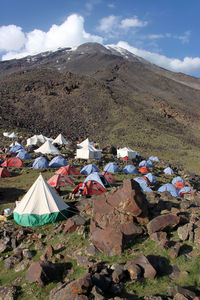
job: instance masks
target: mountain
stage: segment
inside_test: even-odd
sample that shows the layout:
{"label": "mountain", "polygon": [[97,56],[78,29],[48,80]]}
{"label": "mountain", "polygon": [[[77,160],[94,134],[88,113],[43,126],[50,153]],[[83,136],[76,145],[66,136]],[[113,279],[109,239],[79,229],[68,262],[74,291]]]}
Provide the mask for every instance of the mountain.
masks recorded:
{"label": "mountain", "polygon": [[52,52],[47,52],[20,59],[0,62],[0,126],[5,129],[14,128],[32,133],[41,133],[54,136],[61,132],[68,138],[81,140],[88,136],[94,140],[99,140],[103,146],[111,142],[117,146],[128,146],[147,154],[156,154],[168,159],[172,157],[181,161],[195,171],[199,166],[198,150],[200,145],[200,112],[199,108],[200,96],[200,79],[183,74],[170,72],[136,56],[124,49],[112,46],[104,46],[94,43],[86,43],[74,49],[67,48]]}

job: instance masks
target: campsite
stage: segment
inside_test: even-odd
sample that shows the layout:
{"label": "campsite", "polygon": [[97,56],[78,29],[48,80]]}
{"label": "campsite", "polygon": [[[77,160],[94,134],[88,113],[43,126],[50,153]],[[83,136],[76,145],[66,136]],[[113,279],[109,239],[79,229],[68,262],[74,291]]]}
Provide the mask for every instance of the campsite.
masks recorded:
{"label": "campsite", "polygon": [[[149,156],[143,156],[134,149],[127,147],[119,149],[122,154],[118,155],[118,149],[111,145],[102,150],[96,147],[88,138],[80,143],[75,143],[63,138],[61,144],[52,143],[53,139],[44,137],[44,140],[18,138],[12,139],[14,145],[10,146],[10,139],[2,133],[2,141],[8,150],[6,156],[2,154],[2,175],[0,179],[1,243],[0,277],[1,283],[0,294],[12,295],[13,299],[145,299],[150,295],[156,299],[172,299],[179,293],[190,299],[198,298],[199,291],[195,287],[199,280],[198,268],[200,251],[199,236],[200,178],[180,166],[149,153]],[[10,166],[7,162],[23,149],[30,157],[20,160],[22,164],[17,160]],[[97,155],[92,154],[96,151]]]}

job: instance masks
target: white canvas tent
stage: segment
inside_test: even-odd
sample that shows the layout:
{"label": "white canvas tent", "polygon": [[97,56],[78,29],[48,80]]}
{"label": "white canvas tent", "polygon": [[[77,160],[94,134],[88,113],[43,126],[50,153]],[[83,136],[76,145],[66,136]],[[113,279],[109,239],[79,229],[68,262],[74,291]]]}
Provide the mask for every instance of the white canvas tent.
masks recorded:
{"label": "white canvas tent", "polygon": [[42,146],[35,150],[33,150],[37,153],[47,154],[58,155],[62,155],[60,151],[48,140],[47,140]]}
{"label": "white canvas tent", "polygon": [[12,138],[18,138],[18,135],[15,133],[13,132],[7,137]]}
{"label": "white canvas tent", "polygon": [[128,159],[135,159],[137,154],[137,152],[132,150],[133,149],[131,149],[127,147],[123,147],[125,148],[121,148],[117,149],[117,158],[121,158],[128,157]]}
{"label": "white canvas tent", "polygon": [[42,135],[35,135],[30,138],[27,139],[27,143],[26,146],[39,145],[44,143],[48,140],[52,142],[54,140],[50,138],[48,138],[46,137],[41,134]]}
{"label": "white canvas tent", "polygon": [[66,219],[67,212],[68,206],[46,182],[41,174],[34,183],[22,199],[18,204],[13,213],[15,221],[19,224],[23,226],[36,226],[43,225],[47,223],[54,223],[54,222],[62,219]]}
{"label": "white canvas tent", "polygon": [[9,137],[10,133],[8,132],[3,132],[3,136],[8,137]]}
{"label": "white canvas tent", "polygon": [[90,146],[93,146],[94,148],[94,143],[89,141],[88,137],[87,139],[86,139],[82,142],[77,145],[77,148],[86,148]]}
{"label": "white canvas tent", "polygon": [[19,145],[22,145],[20,143],[16,141],[16,142],[11,143],[10,146],[11,147]]}
{"label": "white canvas tent", "polygon": [[79,159],[100,159],[101,157],[101,150],[98,150],[94,147],[90,145],[89,146],[78,149],[77,148],[76,158]]}
{"label": "white canvas tent", "polygon": [[65,145],[69,144],[68,143],[62,134],[60,134],[56,137],[57,138],[53,140],[52,144]]}

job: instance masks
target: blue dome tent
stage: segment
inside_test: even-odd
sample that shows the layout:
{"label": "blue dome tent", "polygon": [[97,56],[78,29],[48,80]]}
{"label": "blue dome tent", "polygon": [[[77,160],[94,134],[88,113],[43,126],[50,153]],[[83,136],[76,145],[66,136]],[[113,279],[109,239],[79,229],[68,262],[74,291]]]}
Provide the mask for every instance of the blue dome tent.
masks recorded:
{"label": "blue dome tent", "polygon": [[80,173],[84,175],[88,175],[95,172],[99,172],[98,168],[94,165],[93,164],[89,164],[87,165],[81,169]]}
{"label": "blue dome tent", "polygon": [[120,170],[118,166],[116,166],[118,165],[112,162],[111,162],[109,163],[104,167],[104,171],[106,172],[115,173],[120,172]]}
{"label": "blue dome tent", "polygon": [[52,168],[56,167],[60,167],[68,165],[67,164],[66,160],[62,157],[61,156],[57,156],[53,158],[49,163],[49,167],[54,167]]}
{"label": "blue dome tent", "polygon": [[43,157],[39,157],[34,160],[32,168],[34,169],[47,168],[49,167],[47,159]]}

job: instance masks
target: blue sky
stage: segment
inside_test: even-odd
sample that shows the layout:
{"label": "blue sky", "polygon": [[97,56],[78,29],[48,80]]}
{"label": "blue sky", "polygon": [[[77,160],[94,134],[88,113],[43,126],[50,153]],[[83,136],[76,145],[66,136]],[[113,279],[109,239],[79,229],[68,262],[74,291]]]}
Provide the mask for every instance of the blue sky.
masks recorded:
{"label": "blue sky", "polygon": [[200,20],[199,16],[200,6],[200,0],[88,0],[59,0],[55,1],[45,0],[8,0],[1,1],[0,20],[0,58],[3,60],[31,55],[49,50],[54,50],[60,47],[74,47],[86,42],[98,42],[105,45],[112,44],[116,46],[125,48],[130,51],[160,66],[170,70],[200,77],[200,54],[199,50],[200,42],[199,36],[200,26]]}

